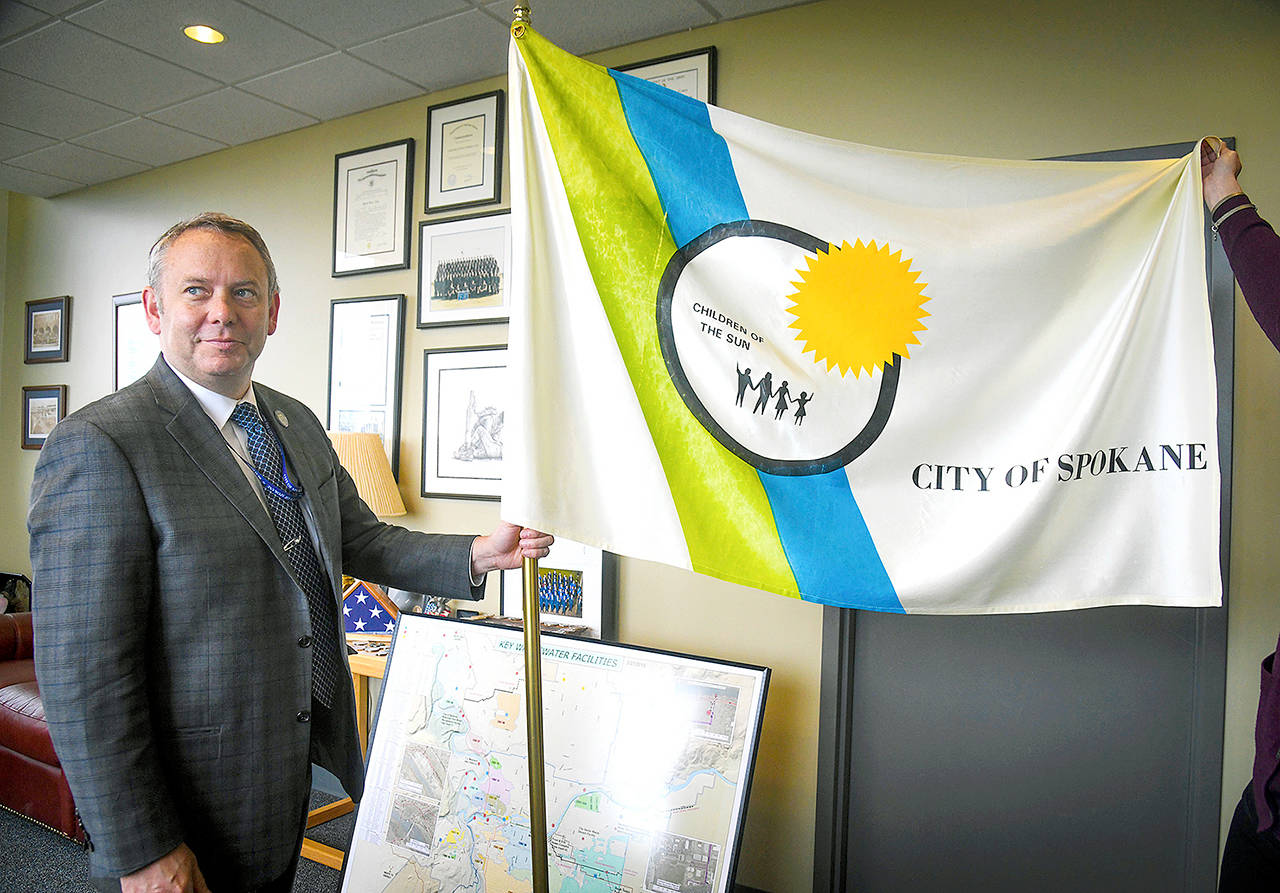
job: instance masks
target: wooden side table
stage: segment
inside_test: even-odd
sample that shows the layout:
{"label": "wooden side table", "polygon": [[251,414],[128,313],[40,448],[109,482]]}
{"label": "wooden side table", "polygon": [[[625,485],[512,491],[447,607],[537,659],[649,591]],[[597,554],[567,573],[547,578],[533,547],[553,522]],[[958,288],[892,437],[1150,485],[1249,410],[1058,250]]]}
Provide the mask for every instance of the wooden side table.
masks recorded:
{"label": "wooden side table", "polygon": [[[369,723],[369,678],[384,678],[387,657],[358,653],[348,657],[353,680],[357,721],[357,731],[362,754],[367,758]],[[301,852],[303,857],[337,870],[341,869],[346,853],[341,850],[304,837]],[[355,808],[349,796],[309,811],[307,822],[308,829],[348,814]]]}

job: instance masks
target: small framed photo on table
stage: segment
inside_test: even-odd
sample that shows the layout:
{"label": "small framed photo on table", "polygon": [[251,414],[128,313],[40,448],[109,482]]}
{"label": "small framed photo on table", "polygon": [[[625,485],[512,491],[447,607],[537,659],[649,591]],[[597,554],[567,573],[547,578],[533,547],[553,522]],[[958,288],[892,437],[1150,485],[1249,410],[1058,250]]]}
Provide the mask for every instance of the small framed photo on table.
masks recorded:
{"label": "small framed photo on table", "polygon": [[[611,641],[617,639],[617,558],[614,554],[563,538],[556,538],[547,557],[538,561],[538,595],[540,607],[540,624],[585,627],[592,637]],[[501,614],[505,617],[523,618],[523,569],[502,571],[501,586]]]}
{"label": "small framed photo on table", "polygon": [[431,212],[500,203],[501,198],[502,134],[504,102],[503,90],[496,91],[429,107],[427,126],[427,158],[426,211]]}
{"label": "small framed photo on table", "polygon": [[408,268],[410,264],[410,227],[413,180],[414,141],[412,138],[335,155],[333,258],[332,276],[337,277],[364,273]]}
{"label": "small framed photo on table", "polygon": [[64,384],[50,386],[23,386],[22,391],[22,449],[41,450],[48,435],[60,420],[64,419],[66,412],[67,388]]}
{"label": "small framed photo on table", "polygon": [[24,342],[24,363],[29,364],[67,361],[69,355],[70,295],[26,302],[26,324]]}
{"label": "small framed photo on table", "polygon": [[511,254],[511,215],[508,210],[463,218],[420,223],[420,265],[417,328],[426,328],[445,325],[507,321],[509,313],[507,285]]}
{"label": "small framed photo on table", "polygon": [[716,104],[716,47],[709,46],[687,52],[671,55],[622,66],[618,66],[615,70],[646,80],[711,105]]}
{"label": "small framed photo on table", "polygon": [[427,349],[424,353],[424,403],[421,495],[498,500],[502,481],[504,422],[507,394],[507,350],[505,344],[470,348]]}

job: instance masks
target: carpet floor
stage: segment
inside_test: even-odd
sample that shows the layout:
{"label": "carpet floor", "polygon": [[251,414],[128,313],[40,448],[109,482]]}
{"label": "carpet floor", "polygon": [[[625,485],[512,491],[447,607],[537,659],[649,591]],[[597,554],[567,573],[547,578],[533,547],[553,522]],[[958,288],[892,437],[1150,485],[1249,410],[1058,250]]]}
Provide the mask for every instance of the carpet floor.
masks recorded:
{"label": "carpet floor", "polygon": [[[0,809],[0,893],[94,893],[87,881],[88,859],[86,851],[77,843],[5,809]],[[337,893],[340,873],[303,858],[300,863],[293,889],[295,893]],[[306,836],[319,842],[346,850],[353,829],[354,812],[309,830]],[[332,795],[316,791],[311,796],[311,809],[337,799]]]}

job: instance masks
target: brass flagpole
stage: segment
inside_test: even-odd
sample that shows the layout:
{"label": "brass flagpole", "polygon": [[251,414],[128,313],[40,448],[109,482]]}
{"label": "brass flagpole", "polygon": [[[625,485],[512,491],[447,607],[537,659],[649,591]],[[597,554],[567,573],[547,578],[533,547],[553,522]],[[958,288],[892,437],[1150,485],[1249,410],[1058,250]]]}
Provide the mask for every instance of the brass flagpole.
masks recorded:
{"label": "brass flagpole", "polygon": [[[538,591],[538,559],[524,558],[523,563],[523,599],[528,781],[529,785],[529,814],[533,893],[549,893],[544,751],[540,630],[540,601]],[[517,40],[523,35],[525,26],[531,23],[531,9],[528,3],[516,2],[513,11],[512,34]]]}

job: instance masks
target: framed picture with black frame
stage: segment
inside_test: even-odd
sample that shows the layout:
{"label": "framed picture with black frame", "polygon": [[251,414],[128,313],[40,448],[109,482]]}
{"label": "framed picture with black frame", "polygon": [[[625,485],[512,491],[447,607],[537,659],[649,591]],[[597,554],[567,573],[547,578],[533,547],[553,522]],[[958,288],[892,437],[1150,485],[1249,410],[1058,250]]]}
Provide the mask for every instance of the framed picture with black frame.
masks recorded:
{"label": "framed picture with black frame", "polygon": [[411,138],[335,155],[332,276],[336,277],[388,270],[407,269],[410,265],[410,228],[415,140]]}
{"label": "framed picture with black frame", "polygon": [[53,429],[66,415],[67,385],[51,385],[49,386],[23,386],[22,391],[22,411],[21,444],[23,449],[41,450],[48,435]]}
{"label": "framed picture with black frame", "polygon": [[503,465],[503,430],[507,395],[507,345],[489,345],[480,347],[429,349],[424,351],[424,397],[421,495],[495,500],[500,497]]}
{"label": "framed picture with black frame", "polygon": [[716,104],[716,46],[708,46],[686,52],[661,57],[621,66],[616,66],[615,70],[652,82],[711,105]]}
{"label": "framed picture with black frame", "polygon": [[512,244],[511,211],[499,211],[467,217],[420,223],[419,260],[418,328],[474,323],[505,322],[509,314],[508,278]]}
{"label": "framed picture with black frame", "polygon": [[24,363],[30,364],[68,361],[69,355],[69,345],[71,302],[71,296],[62,296],[54,298],[26,301],[24,348]]}
{"label": "framed picture with black frame", "polygon": [[332,300],[330,318],[328,398],[326,424],[329,430],[339,432],[371,432],[380,434],[394,475],[398,481],[404,333],[405,295],[397,294]]}
{"label": "framed picture with black frame", "polygon": [[501,89],[491,92],[429,107],[427,125],[427,164],[425,210],[429,213],[500,203],[501,185],[504,108],[504,94]]}

